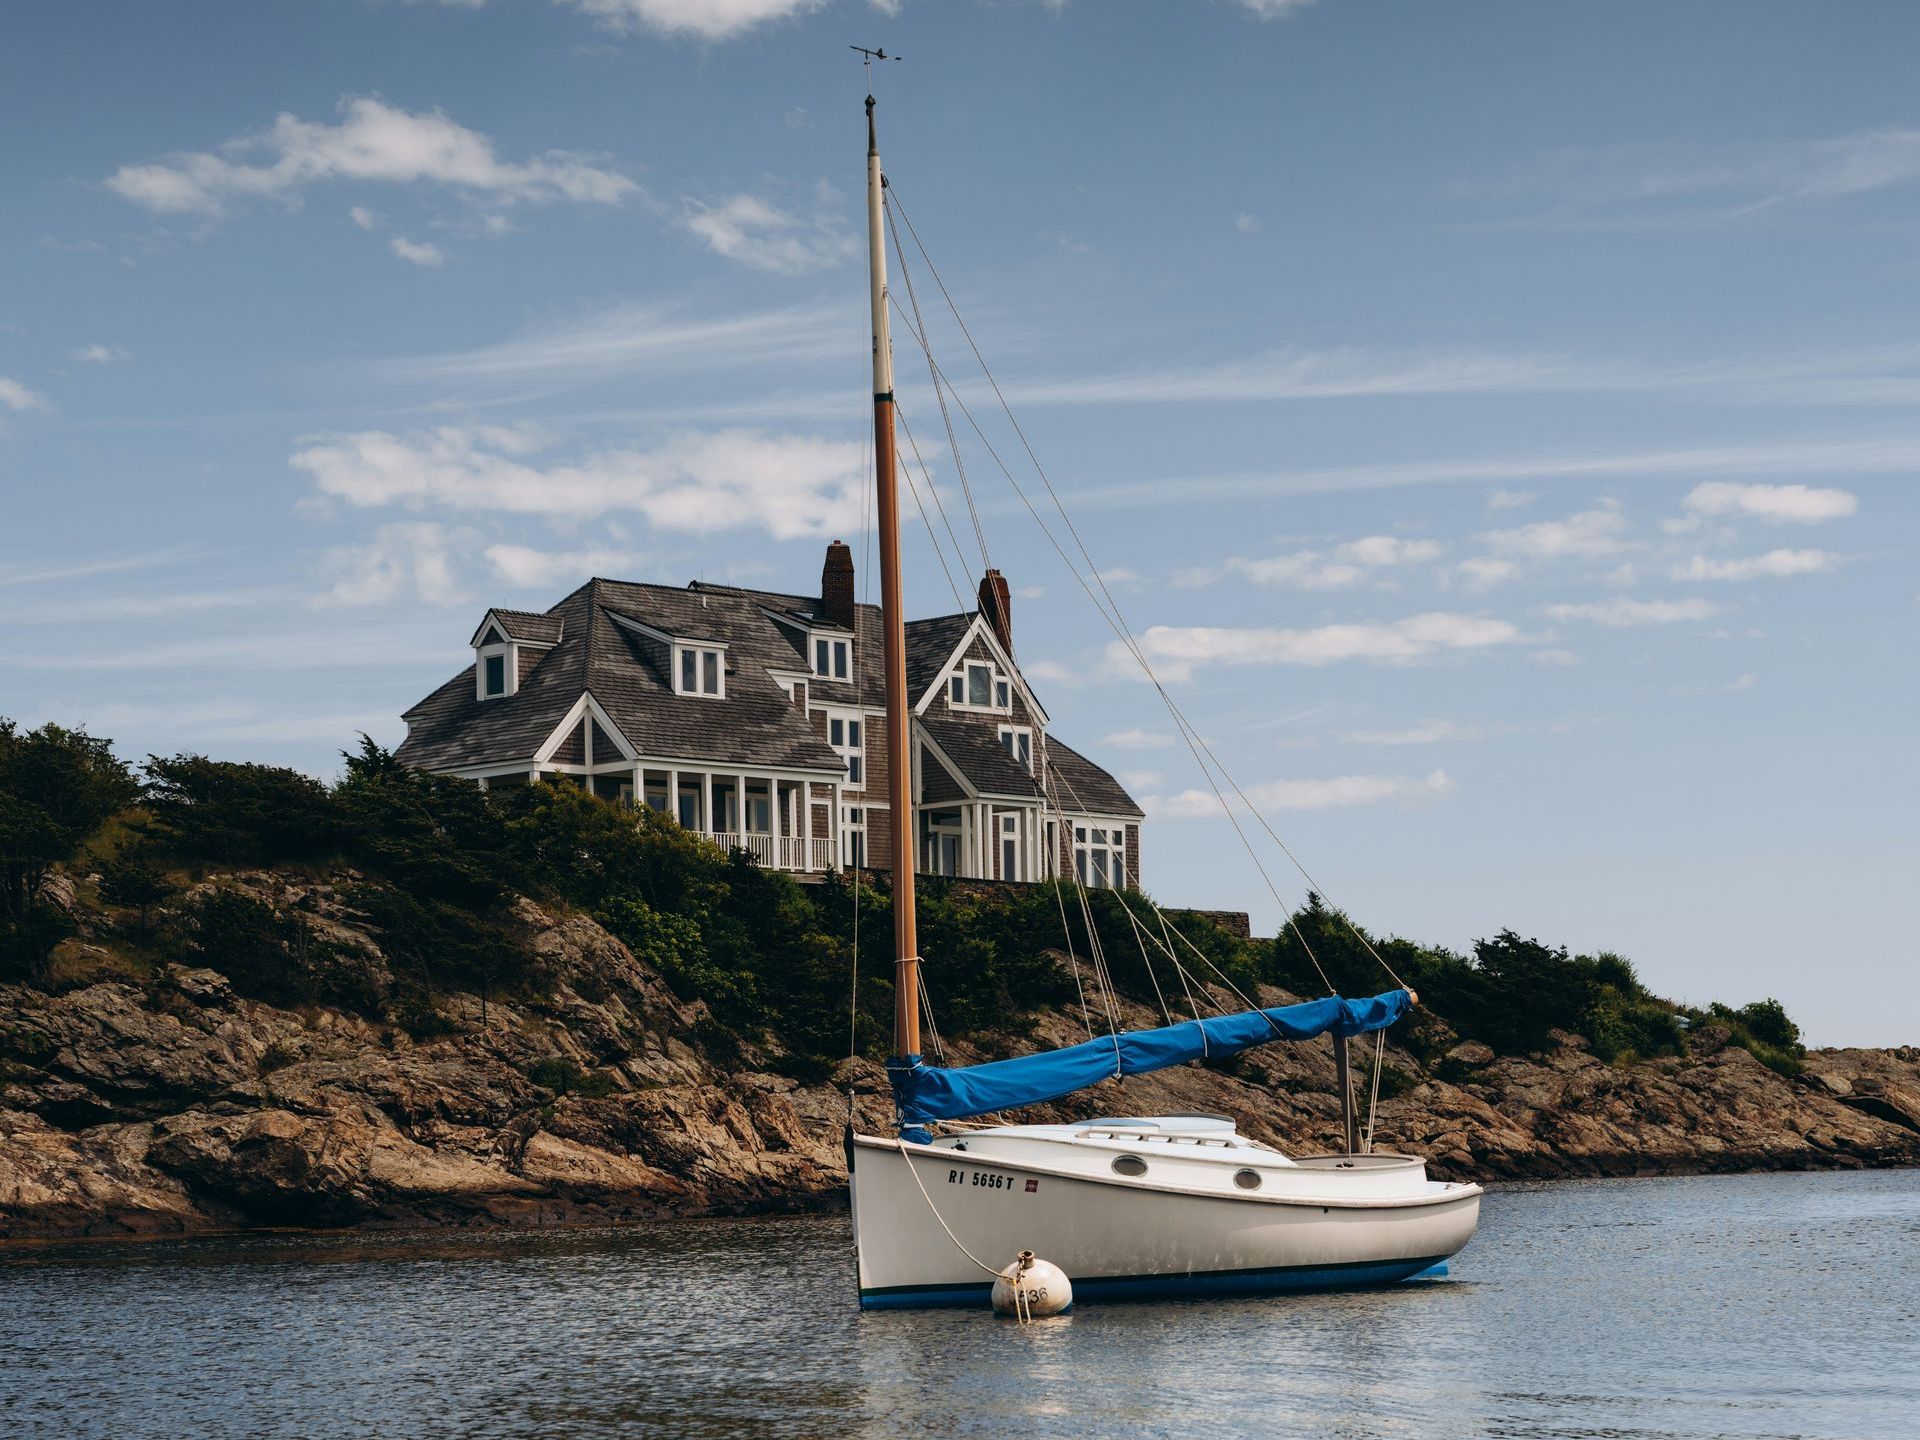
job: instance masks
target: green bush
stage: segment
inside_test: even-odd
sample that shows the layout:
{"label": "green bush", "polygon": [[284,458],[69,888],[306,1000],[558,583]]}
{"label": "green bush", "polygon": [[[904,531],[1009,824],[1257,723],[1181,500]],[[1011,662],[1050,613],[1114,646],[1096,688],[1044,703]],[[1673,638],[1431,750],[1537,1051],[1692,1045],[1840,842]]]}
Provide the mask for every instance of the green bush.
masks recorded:
{"label": "green bush", "polygon": [[203,756],[184,754],[168,758],[150,756],[146,765],[145,805],[158,838],[180,855],[236,867],[265,866],[324,858],[337,852],[345,835],[340,809],[327,787],[309,776],[281,767],[214,761]]}
{"label": "green bush", "polygon": [[55,867],[71,859],[104,824],[133,801],[139,789],[127,767],[112,754],[110,741],[49,723],[22,735],[13,721],[0,716],[0,978],[44,979],[47,957],[74,928],[69,918],[44,900],[44,888]]}

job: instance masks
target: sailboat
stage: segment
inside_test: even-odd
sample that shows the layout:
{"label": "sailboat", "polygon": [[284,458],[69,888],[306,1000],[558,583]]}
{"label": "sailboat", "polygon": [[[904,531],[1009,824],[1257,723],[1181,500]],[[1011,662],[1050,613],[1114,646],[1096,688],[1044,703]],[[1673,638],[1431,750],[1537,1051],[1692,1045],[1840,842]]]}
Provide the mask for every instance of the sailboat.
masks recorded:
{"label": "sailboat", "polygon": [[[1403,987],[1359,1000],[1337,996],[1112,1034],[1056,1050],[967,1067],[931,1065],[921,1052],[921,965],[916,934],[910,740],[885,236],[885,183],[870,92],[866,99],[874,445],[881,569],[894,944],[894,1057],[886,1065],[895,1103],[894,1135],[846,1134],[860,1301],[863,1309],[984,1304],[1000,1268],[1027,1251],[1064,1271],[1078,1300],[1247,1294],[1390,1284],[1433,1273],[1468,1242],[1477,1226],[1481,1187],[1429,1179],[1421,1158],[1374,1152],[1358,1143],[1347,1054],[1351,1037],[1382,1032],[1409,1012],[1417,997]],[[936,1135],[933,1126],[1053,1101],[1109,1080],[1326,1034],[1333,1038],[1343,1106],[1345,1153],[1296,1159],[1238,1133],[1231,1119],[1190,1115],[1103,1118],[1068,1124],[1002,1124]]]}

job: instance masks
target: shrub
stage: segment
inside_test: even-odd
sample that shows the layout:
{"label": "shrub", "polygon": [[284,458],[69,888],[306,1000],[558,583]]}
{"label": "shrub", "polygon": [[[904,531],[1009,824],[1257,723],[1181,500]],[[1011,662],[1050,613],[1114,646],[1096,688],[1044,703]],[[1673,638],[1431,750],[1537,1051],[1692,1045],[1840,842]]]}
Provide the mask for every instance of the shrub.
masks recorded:
{"label": "shrub", "polygon": [[101,863],[99,892],[107,903],[135,911],[138,932],[144,936],[152,931],[152,909],[174,892],[174,885],[159,868],[148,859],[136,856],[115,858]]}
{"label": "shrub", "polygon": [[144,769],[147,779],[145,800],[156,834],[178,853],[231,866],[263,866],[321,858],[338,852],[344,835],[341,813],[326,785],[302,773],[282,767],[214,761],[203,756],[183,754],[167,759],[151,755]]}
{"label": "shrub", "polygon": [[612,1077],[600,1072],[585,1072],[566,1058],[552,1057],[535,1063],[529,1070],[529,1078],[534,1085],[551,1091],[557,1096],[573,1094],[586,1098],[601,1098],[613,1092],[614,1086]]}
{"label": "shrub", "polygon": [[109,741],[49,723],[22,735],[12,721],[0,716],[0,976],[10,971],[35,980],[44,978],[47,957],[73,927],[68,917],[44,901],[43,890],[54,867],[72,858],[84,842],[137,797],[138,787],[127,767],[112,754]]}

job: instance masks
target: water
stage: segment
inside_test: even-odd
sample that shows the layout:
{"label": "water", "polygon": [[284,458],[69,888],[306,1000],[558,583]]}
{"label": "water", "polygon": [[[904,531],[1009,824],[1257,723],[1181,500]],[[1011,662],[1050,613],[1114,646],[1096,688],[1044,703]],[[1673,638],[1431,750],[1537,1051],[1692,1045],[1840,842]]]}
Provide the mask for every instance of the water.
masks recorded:
{"label": "water", "polygon": [[535,1234],[306,1236],[0,1248],[0,1434],[10,1437],[670,1436],[1122,1436],[1879,1437],[1920,1430],[1920,1171],[1508,1186],[1487,1196],[1481,1231],[1446,1281],[1362,1294],[1183,1304],[1099,1306],[1024,1330],[980,1312],[858,1313],[844,1215]]}

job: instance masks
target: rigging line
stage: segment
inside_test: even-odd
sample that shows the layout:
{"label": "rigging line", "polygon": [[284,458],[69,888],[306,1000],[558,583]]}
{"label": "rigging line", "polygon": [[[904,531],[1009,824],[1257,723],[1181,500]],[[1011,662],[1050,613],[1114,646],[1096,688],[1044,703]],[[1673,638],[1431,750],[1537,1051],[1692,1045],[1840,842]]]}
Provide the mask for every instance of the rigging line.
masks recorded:
{"label": "rigging line", "polygon": [[[966,559],[963,547],[957,538],[926,463],[922,456],[902,408],[896,398],[895,414],[919,468],[929,497],[951,544],[956,562],[964,573],[966,566]],[[965,601],[942,552],[940,558],[943,571],[960,609],[965,609]],[[939,548],[937,537],[934,544]],[[911,471],[908,478],[911,484]]]}
{"label": "rigging line", "polygon": [[[871,555],[874,526],[873,514],[877,496],[877,466],[872,450],[872,437],[863,438],[863,472],[871,482],[864,487],[862,571],[863,602],[871,599]],[[858,867],[852,873],[852,971],[849,1024],[849,1059],[856,1057],[858,1052],[858,1005],[859,939],[862,882]],[[854,663],[857,677],[856,694],[862,716],[866,715],[864,654],[858,644],[862,616],[856,612]],[[807,812],[806,829],[811,836],[812,784],[808,782],[804,791]],[[853,1110],[852,1078],[850,1074],[848,1096],[850,1118]],[[834,825],[829,828],[838,832],[842,826]]]}
{"label": "rigging line", "polygon": [[1122,907],[1127,917],[1158,1002],[1162,1011],[1166,1024],[1170,1026],[1174,1023],[1153,967],[1141,929],[1130,908],[1126,907],[1123,902]]}
{"label": "rigging line", "polygon": [[[1162,946],[1171,953],[1171,942],[1168,936],[1169,924],[1164,911],[1148,897],[1148,901],[1159,924],[1162,934]],[[1207,993],[1204,980],[1200,980],[1203,993]],[[1195,1019],[1199,1018],[1197,1006],[1195,1012]],[[1179,963],[1176,957],[1175,964],[1179,967]],[[1184,984],[1184,970],[1182,966],[1183,982]],[[1191,993],[1189,997],[1191,1003]],[[1211,994],[1208,999],[1212,999]]]}
{"label": "rigging line", "polygon": [[899,1152],[910,1174],[932,1213],[948,1237],[966,1258],[988,1274],[998,1277],[999,1272],[979,1259],[959,1239],[941,1215],[918,1175],[904,1141],[898,1141]]}
{"label": "rigging line", "polygon": [[[1159,680],[1126,622],[1106,581],[1092,560],[1086,546],[1037,455],[1024,429],[1020,424],[985,358],[960,313],[957,305],[919,236],[896,190],[892,198],[892,203],[913,239],[921,256],[947,304],[996,398],[1040,479],[1087,566],[1093,576],[1112,611],[1112,617],[1109,622],[1117,631],[1158,692],[1169,711],[1183,728],[1187,728],[1185,717]],[[1219,767],[1220,773],[1268,835],[1279,847],[1310,886],[1333,904],[1332,898],[1309,874],[1293,852],[1278,835],[1227,770],[1203,739],[1196,734],[1188,741],[1189,749],[1193,749],[1195,740],[1207,751],[1208,757]],[[1406,989],[1405,983],[1353,923],[1343,910],[1342,917],[1350,931],[1395,983]],[[1336,990],[1295,925],[1294,929],[1320,977],[1330,991]],[[1031,513],[1033,507],[989,443],[987,448]],[[1292,909],[1282,901],[1257,856],[1253,856],[1257,868],[1278,902],[1291,918]],[[977,432],[981,429],[955,390],[954,399]],[[1052,541],[1051,532],[1035,513],[1035,518]],[[1218,787],[1213,785],[1209,775],[1209,782],[1225,808],[1224,797],[1219,797]],[[1241,838],[1251,857],[1253,853],[1242,831]],[[1069,562],[1069,566],[1079,580],[1078,569]],[[948,389],[953,389],[951,381],[947,380]],[[928,355],[930,366],[933,362],[929,350]],[[1106,611],[1096,602],[1096,608],[1102,608],[1103,616]],[[1062,548],[1054,541],[1056,551]],[[1241,830],[1236,820],[1234,829]],[[987,443],[982,433],[982,443]],[[1082,588],[1087,589],[1082,579]],[[922,341],[923,351],[927,347]]]}
{"label": "rigging line", "polygon": [[[960,597],[960,592],[954,581],[925,505],[914,482],[911,469],[907,467],[902,467],[909,491],[927,531],[937,559],[957,602],[964,608],[964,602]],[[897,419],[900,413],[897,401],[895,410]],[[931,489],[930,478],[928,484]]]}
{"label": "rigging line", "polygon": [[[967,504],[981,556],[983,570],[991,567],[986,537],[974,499],[947,404],[936,378],[934,387],[962,492]],[[928,361],[931,377],[934,366],[929,334],[919,306],[910,268],[890,207],[886,205],[883,189],[883,205],[918,333],[917,337]]]}
{"label": "rigging line", "polygon": [[[1089,1040],[1094,1037],[1078,960],[1075,954],[1069,924],[1064,906],[1063,887],[1056,881],[1053,888],[1067,946],[1068,956],[1075,983],[1083,1021]],[[1054,859],[1057,864],[1057,846]],[[1044,812],[1042,817],[1044,834]]]}
{"label": "rigging line", "polygon": [[1384,1055],[1385,1029],[1376,1032],[1376,1043],[1363,1153],[1372,1154],[1374,1146],[1374,1136]]}
{"label": "rigging line", "polygon": [[[1276,903],[1291,922],[1292,908],[1282,896],[1256,851],[1208,766],[1207,759],[1202,759],[1200,751],[1206,748],[1207,754],[1250,812],[1257,814],[1249,799],[1226,771],[1182,712],[1155,673],[1137,641],[1119,613],[1104,579],[1093,564],[1069,519],[1066,523],[1087,563],[1088,568],[1114,608],[1112,614],[1096,595],[1062,545],[987,437],[979,423],[937,362],[929,358],[939,380],[943,382],[983,445],[1067,568],[1095,608],[1142,669],[1165,705],[1190,752],[1260,876]],[[1320,964],[1296,923],[1292,928],[1329,993],[1336,993],[1337,989]],[[1056,507],[1060,503],[1055,495]]]}

